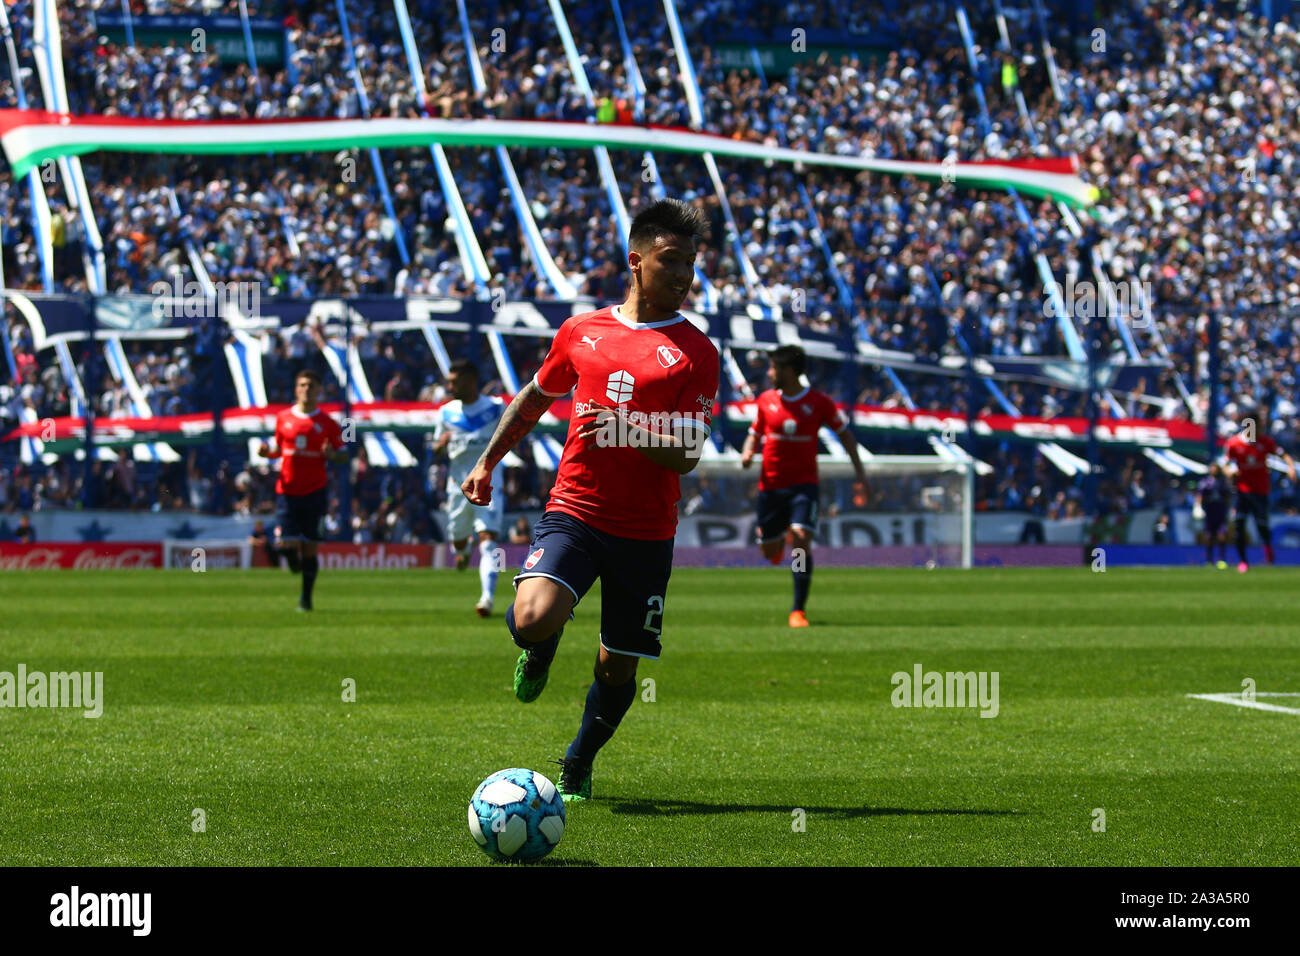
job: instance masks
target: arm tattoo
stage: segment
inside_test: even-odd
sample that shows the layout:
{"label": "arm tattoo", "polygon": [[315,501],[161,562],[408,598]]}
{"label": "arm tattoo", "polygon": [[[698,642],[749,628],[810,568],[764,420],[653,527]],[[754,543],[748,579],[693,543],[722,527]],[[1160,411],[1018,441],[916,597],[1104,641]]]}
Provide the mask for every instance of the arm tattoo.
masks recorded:
{"label": "arm tattoo", "polygon": [[481,460],[491,469],[527,434],[531,431],[544,412],[550,407],[554,399],[542,393],[531,380],[519,392],[504,412],[496,430]]}

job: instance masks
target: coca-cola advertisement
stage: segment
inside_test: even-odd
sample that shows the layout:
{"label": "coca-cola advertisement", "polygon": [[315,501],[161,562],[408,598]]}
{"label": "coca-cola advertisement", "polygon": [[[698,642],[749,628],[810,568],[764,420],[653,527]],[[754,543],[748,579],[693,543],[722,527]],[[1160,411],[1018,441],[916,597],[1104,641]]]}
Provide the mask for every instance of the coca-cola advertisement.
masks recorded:
{"label": "coca-cola advertisement", "polygon": [[162,545],[156,542],[74,543],[52,542],[32,544],[0,543],[0,570],[113,569],[160,568],[162,563]]}

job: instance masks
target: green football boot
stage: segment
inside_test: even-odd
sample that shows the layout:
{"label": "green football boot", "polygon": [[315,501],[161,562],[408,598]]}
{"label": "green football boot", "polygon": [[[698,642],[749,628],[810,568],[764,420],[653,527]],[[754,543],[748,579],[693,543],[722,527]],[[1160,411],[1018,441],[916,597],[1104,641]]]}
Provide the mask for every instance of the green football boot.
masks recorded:
{"label": "green football boot", "polygon": [[[517,660],[514,677],[514,692],[518,700],[525,703],[530,703],[538,698],[547,684],[551,662],[554,660],[554,651],[546,663],[541,663],[531,650],[522,650]],[[556,644],[563,633],[563,628],[557,633]]]}
{"label": "green football boot", "polygon": [[591,799],[592,776],[592,766],[581,763],[576,757],[566,757],[558,762],[561,767],[561,771],[558,788],[565,802],[582,801]]}

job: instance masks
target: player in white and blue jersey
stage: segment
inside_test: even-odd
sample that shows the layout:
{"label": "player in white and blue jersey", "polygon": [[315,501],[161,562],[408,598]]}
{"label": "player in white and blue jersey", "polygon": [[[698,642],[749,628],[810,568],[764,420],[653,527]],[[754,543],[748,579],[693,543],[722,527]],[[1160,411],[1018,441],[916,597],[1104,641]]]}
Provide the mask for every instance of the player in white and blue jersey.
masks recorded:
{"label": "player in white and blue jersey", "polygon": [[[449,367],[448,384],[452,398],[439,409],[435,434],[434,454],[446,453],[450,461],[446,488],[448,517],[447,536],[454,546],[457,570],[465,570],[469,564],[473,535],[479,540],[481,596],[475,608],[479,616],[486,617],[491,613],[497,576],[504,563],[497,543],[503,527],[503,498],[499,495],[487,506],[473,506],[461,492],[461,486],[488,445],[505,408],[501,398],[479,395],[479,376],[473,362],[460,358]],[[493,476],[494,486],[503,487],[502,465],[498,465]]]}

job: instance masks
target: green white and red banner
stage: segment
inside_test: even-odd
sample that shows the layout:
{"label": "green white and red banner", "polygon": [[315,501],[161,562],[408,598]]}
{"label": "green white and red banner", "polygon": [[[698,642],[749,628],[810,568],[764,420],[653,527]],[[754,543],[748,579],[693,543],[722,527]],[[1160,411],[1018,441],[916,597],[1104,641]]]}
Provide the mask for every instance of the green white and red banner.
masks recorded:
{"label": "green white and red banner", "polygon": [[[93,428],[95,445],[123,447],[142,442],[164,441],[175,446],[211,440],[214,419],[211,412],[149,418],[95,418]],[[1187,421],[1101,418],[1096,435],[1102,445],[1185,449],[1204,452],[1205,429]],[[966,416],[951,411],[921,411],[858,405],[853,414],[855,429],[862,433],[901,432],[942,435],[957,440],[967,432]],[[979,437],[1036,442],[1086,443],[1088,436],[1088,420],[1081,418],[1041,418],[995,414],[978,417],[974,430]],[[353,404],[350,417],[357,431],[429,432],[435,427],[437,406],[418,402],[374,402]],[[82,418],[61,417],[24,424],[3,435],[3,442],[28,437],[44,442],[46,451],[65,454],[84,443],[85,425]],[[224,434],[232,439],[271,435],[277,414],[288,406],[276,405],[259,408],[225,410],[220,423]],[[552,434],[566,432],[572,401],[564,398],[554,403],[537,431]],[[754,402],[732,402],[728,407],[728,420],[738,432],[755,419]],[[342,405],[334,402],[320,406],[328,413],[342,419]]]}
{"label": "green white and red banner", "polygon": [[679,128],[626,124],[602,124],[533,120],[407,118],[242,120],[159,120],[114,116],[61,114],[46,110],[0,110],[0,142],[17,178],[48,160],[103,151],[192,156],[336,151],[360,148],[426,147],[432,145],[487,148],[498,146],[587,149],[597,146],[640,151],[670,151],[864,171],[947,182],[964,188],[1009,189],[1086,208],[1096,201],[1099,190],[1081,180],[1075,163],[1067,158],[1039,158],[970,162],[922,162],[790,149]]}

